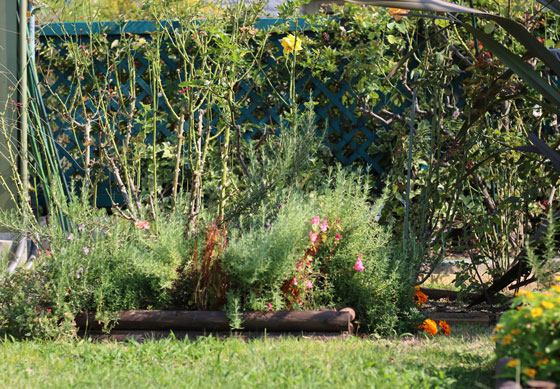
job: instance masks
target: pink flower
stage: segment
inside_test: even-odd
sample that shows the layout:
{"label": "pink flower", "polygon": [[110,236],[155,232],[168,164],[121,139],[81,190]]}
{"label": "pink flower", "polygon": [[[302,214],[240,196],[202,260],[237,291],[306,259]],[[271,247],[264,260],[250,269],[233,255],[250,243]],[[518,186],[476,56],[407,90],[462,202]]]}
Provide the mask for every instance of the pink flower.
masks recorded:
{"label": "pink flower", "polygon": [[336,222],[336,224],[340,225],[341,223],[341,221],[339,217]]}
{"label": "pink flower", "polygon": [[313,244],[315,244],[317,240],[318,236],[318,233],[315,233],[312,231],[309,232],[309,237]]}
{"label": "pink flower", "polygon": [[362,262],[362,257],[364,257],[360,254],[355,264],[354,269],[356,271],[363,272],[365,269]]}
{"label": "pink flower", "polygon": [[89,248],[84,246],[83,248],[82,246],[82,249],[85,255],[88,255],[90,251],[90,249]]}
{"label": "pink flower", "polygon": [[309,289],[313,288],[311,287],[313,286],[311,281],[308,281],[306,284],[306,288]]}
{"label": "pink flower", "polygon": [[341,235],[339,232],[337,235],[336,233],[335,240],[338,241],[339,241],[341,237]]}
{"label": "pink flower", "polygon": [[533,324],[530,323],[526,324],[527,329],[528,328],[531,328],[533,326],[531,325]]}
{"label": "pink flower", "polygon": [[47,249],[45,249],[45,255],[51,255],[52,253],[52,251]]}
{"label": "pink flower", "polygon": [[297,280],[294,276],[292,279],[292,285],[297,286],[298,284]]}
{"label": "pink flower", "polygon": [[137,221],[135,224],[136,227],[140,229],[150,230],[150,224],[146,221]]}
{"label": "pink flower", "polygon": [[318,225],[320,220],[320,218],[318,215],[316,216],[315,217],[311,219],[311,225]]}
{"label": "pink flower", "polygon": [[269,301],[267,304],[268,311],[271,311],[272,309],[272,305]]}
{"label": "pink flower", "polygon": [[326,216],[320,226],[320,230],[324,232],[326,232],[328,228],[328,219]]}
{"label": "pink flower", "polygon": [[301,261],[296,265],[296,269],[299,270],[301,270],[303,266],[303,262]]}

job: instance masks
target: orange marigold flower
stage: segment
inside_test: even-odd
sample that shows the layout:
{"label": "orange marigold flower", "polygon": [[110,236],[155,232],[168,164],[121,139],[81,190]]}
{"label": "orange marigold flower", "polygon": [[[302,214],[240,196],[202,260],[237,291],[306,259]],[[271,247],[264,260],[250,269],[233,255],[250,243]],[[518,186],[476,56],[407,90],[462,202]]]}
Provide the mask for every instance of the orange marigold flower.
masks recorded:
{"label": "orange marigold flower", "polygon": [[545,365],[549,363],[549,359],[547,358],[542,359],[537,361],[537,366]]}
{"label": "orange marigold flower", "polygon": [[426,319],[421,326],[420,324],[419,327],[420,328],[421,328],[430,335],[434,336],[436,335],[438,331],[436,322],[430,319]]}
{"label": "orange marigold flower", "polygon": [[418,289],[412,299],[416,301],[416,304],[420,306],[428,301],[428,297],[426,294],[419,290]]}
{"label": "orange marigold flower", "polygon": [[513,329],[511,332],[512,335],[519,335],[521,332],[521,330],[517,329]]}
{"label": "orange marigold flower", "polygon": [[509,361],[506,365],[508,367],[515,367],[519,364],[519,360],[517,359],[513,359]]}
{"label": "orange marigold flower", "polygon": [[504,336],[503,340],[503,344],[506,345],[510,344],[512,340],[512,336],[509,334],[508,334]]}
{"label": "orange marigold flower", "polygon": [[445,322],[447,321],[439,321],[439,325],[442,329],[442,331],[446,336],[450,334],[450,326]]}
{"label": "orange marigold flower", "polygon": [[496,328],[495,326],[494,331],[498,331],[505,327],[505,324],[499,323],[501,324],[496,325]]}
{"label": "orange marigold flower", "polygon": [[418,286],[414,286],[414,288],[415,292],[419,292],[420,290],[420,285],[416,285]]}
{"label": "orange marigold flower", "polygon": [[534,357],[543,357],[544,355],[544,353],[542,352],[537,352],[533,354],[536,356]]}
{"label": "orange marigold flower", "polygon": [[526,375],[531,378],[534,378],[537,372],[536,369],[530,368],[525,368],[524,371],[525,375]]}
{"label": "orange marigold flower", "polygon": [[404,16],[401,15],[405,15],[409,13],[409,10],[407,9],[395,8],[389,8],[389,12],[392,17],[396,20],[398,21],[399,20]]}

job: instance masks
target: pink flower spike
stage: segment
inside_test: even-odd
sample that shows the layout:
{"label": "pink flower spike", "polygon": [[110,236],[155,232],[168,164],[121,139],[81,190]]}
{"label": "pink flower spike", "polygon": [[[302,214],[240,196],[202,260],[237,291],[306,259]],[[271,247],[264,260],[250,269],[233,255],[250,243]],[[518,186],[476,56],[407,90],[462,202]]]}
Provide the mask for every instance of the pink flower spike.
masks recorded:
{"label": "pink flower spike", "polygon": [[318,233],[315,233],[312,231],[309,232],[309,237],[313,244],[315,244],[317,240],[318,236]]}
{"label": "pink flower spike", "polygon": [[316,216],[315,217],[311,219],[311,225],[318,225],[320,220],[320,218],[318,215]]}
{"label": "pink flower spike", "polygon": [[328,228],[328,219],[326,216],[320,226],[320,230],[324,232],[326,232]]}
{"label": "pink flower spike", "polygon": [[338,241],[339,241],[341,237],[341,235],[339,232],[337,235],[336,233],[335,240]]}
{"label": "pink flower spike", "polygon": [[313,288],[311,287],[313,286],[311,281],[308,281],[306,284],[306,288],[309,289]]}
{"label": "pink flower spike", "polygon": [[365,269],[362,262],[362,255],[359,255],[354,267],[355,272],[356,271],[363,272]]}
{"label": "pink flower spike", "polygon": [[136,227],[140,229],[150,230],[150,226],[148,222],[146,221],[137,221],[135,224]]}
{"label": "pink flower spike", "polygon": [[267,304],[268,311],[271,311],[272,309],[272,305],[269,301]]}
{"label": "pink flower spike", "polygon": [[292,279],[292,285],[297,286],[298,284],[297,280],[294,276]]}

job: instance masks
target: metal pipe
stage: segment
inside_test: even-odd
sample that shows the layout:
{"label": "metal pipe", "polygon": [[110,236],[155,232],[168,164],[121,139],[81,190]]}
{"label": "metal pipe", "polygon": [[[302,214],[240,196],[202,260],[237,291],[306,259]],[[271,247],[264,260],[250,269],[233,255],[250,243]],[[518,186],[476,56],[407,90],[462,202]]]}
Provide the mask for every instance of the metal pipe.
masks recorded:
{"label": "metal pipe", "polygon": [[25,209],[29,201],[28,150],[28,115],[27,111],[28,107],[28,94],[27,65],[28,59],[27,55],[28,51],[28,40],[27,36],[28,20],[28,0],[20,0],[19,5],[19,55],[20,101],[21,105],[20,124],[21,155],[20,166],[20,173],[22,185],[22,201],[26,204]]}

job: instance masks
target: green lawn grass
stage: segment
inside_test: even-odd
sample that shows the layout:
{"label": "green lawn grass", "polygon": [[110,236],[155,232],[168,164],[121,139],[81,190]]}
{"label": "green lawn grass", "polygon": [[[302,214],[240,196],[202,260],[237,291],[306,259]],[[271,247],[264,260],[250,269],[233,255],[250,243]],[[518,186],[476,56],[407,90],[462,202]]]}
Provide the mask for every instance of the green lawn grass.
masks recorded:
{"label": "green lawn grass", "polygon": [[319,388],[342,387],[379,388],[493,388],[494,351],[489,328],[463,327],[453,329],[450,337],[438,336],[428,340],[424,335],[391,339],[361,339],[357,338],[322,340],[293,337],[247,341],[231,338],[224,340],[213,338],[201,338],[196,341],[164,340],[142,342],[94,342],[85,340],[69,342],[6,341],[0,342],[0,388],[44,388],[93,387],[116,388],[187,387],[205,388],[286,387]]}

